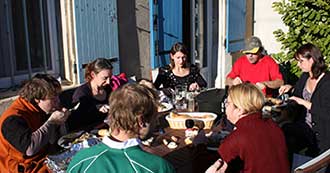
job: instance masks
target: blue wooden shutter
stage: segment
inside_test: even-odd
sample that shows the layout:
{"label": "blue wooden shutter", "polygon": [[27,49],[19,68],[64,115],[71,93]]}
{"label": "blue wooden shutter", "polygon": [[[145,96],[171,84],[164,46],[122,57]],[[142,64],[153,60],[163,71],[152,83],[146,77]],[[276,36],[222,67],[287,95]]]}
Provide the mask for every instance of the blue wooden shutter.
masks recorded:
{"label": "blue wooden shutter", "polygon": [[[80,83],[84,81],[84,70],[81,65],[88,63],[99,57],[109,58],[114,57],[119,58],[118,38],[117,15],[117,9],[116,0],[96,0],[92,1],[78,0],[74,0],[75,14],[76,42],[77,64],[78,74]],[[114,65],[113,73],[115,74],[119,73],[119,61],[118,61],[112,65]]]}
{"label": "blue wooden shutter", "polygon": [[233,52],[238,51],[244,48],[244,42],[246,26],[246,0],[228,0],[227,7],[227,22],[226,43],[226,51],[229,52]]}
{"label": "blue wooden shutter", "polygon": [[176,42],[182,42],[182,0],[158,0],[157,9],[157,26],[158,32],[154,34],[154,38],[156,42],[158,39],[158,50],[156,50],[161,56],[154,56],[156,52],[151,52],[152,56],[150,57],[154,57],[152,67],[153,68],[160,67],[158,66],[163,66],[170,63],[169,56],[169,51],[172,45]]}

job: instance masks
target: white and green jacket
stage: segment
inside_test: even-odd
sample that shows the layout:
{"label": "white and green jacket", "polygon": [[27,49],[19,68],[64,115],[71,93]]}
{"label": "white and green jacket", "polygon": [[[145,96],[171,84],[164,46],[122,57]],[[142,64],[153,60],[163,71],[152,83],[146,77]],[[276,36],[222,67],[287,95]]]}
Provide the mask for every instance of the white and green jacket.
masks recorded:
{"label": "white and green jacket", "polygon": [[175,172],[174,168],[166,161],[160,157],[144,151],[139,146],[140,141],[137,139],[130,139],[124,142],[118,142],[114,141],[107,137],[104,137],[101,143],[90,148],[85,149],[78,152],[73,158],[68,166],[67,173],[75,173],[86,172],[97,173],[101,172],[126,173],[170,173]]}

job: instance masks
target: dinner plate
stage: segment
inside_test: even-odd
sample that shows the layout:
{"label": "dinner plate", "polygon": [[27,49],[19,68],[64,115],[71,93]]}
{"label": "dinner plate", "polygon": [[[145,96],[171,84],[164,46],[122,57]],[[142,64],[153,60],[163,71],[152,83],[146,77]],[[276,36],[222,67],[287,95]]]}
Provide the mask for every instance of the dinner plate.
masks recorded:
{"label": "dinner plate", "polygon": [[163,102],[159,103],[161,104],[160,107],[159,113],[160,112],[166,112],[172,109],[173,109],[173,105],[169,103]]}
{"label": "dinner plate", "polygon": [[61,137],[58,141],[57,144],[62,147],[65,148],[70,148],[72,146],[72,142],[76,139],[80,137],[84,132],[85,131],[77,131],[79,132],[70,133]]}

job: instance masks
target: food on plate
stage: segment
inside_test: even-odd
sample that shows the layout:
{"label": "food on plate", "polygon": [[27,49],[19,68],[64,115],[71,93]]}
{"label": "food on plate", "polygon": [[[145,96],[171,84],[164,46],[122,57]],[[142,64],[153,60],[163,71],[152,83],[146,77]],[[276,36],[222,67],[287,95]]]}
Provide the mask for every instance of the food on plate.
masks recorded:
{"label": "food on plate", "polygon": [[185,137],[189,137],[194,138],[196,136],[197,136],[199,129],[198,128],[194,126],[193,128],[189,128],[185,130]]}
{"label": "food on plate", "polygon": [[175,136],[171,136],[171,139],[170,140],[166,139],[164,139],[162,140],[163,144],[167,146],[168,148],[173,149],[177,147],[179,145],[174,141],[170,141],[174,139],[179,140],[175,137],[176,138],[172,138]]}
{"label": "food on plate", "polygon": [[160,103],[158,105],[158,112],[162,112],[163,110],[167,110],[165,109],[167,108],[164,104]]}
{"label": "food on plate", "polygon": [[270,106],[264,106],[263,109],[264,110],[268,112],[271,112],[272,111],[272,107]]}
{"label": "food on plate", "polygon": [[70,147],[74,144],[80,143],[87,139],[92,137],[92,135],[86,132],[78,132],[74,133],[71,133],[61,137],[58,141],[58,145],[65,148],[69,148]]}
{"label": "food on plate", "polygon": [[74,144],[82,142],[85,140],[86,140],[91,137],[91,134],[90,134],[86,132],[87,133],[82,134],[79,138],[75,139],[72,143]]}
{"label": "food on plate", "polygon": [[107,136],[111,135],[110,134],[109,130],[107,129],[101,129],[99,130],[98,131],[98,135],[102,137]]}
{"label": "food on plate", "polygon": [[280,99],[270,97],[266,99],[268,100],[267,101],[275,105],[280,105],[282,102],[282,100]]}
{"label": "food on plate", "polygon": [[185,138],[184,142],[186,143],[184,144],[190,145],[188,144],[192,144],[192,139],[190,137],[186,137],[188,138]]}
{"label": "food on plate", "polygon": [[178,142],[178,137],[174,136],[171,136],[171,140],[175,142]]}
{"label": "food on plate", "polygon": [[154,137],[150,137],[149,139],[142,141],[142,144],[147,146],[151,146],[152,141],[153,143]]}
{"label": "food on plate", "polygon": [[166,146],[171,149],[175,149],[178,145],[174,142],[171,142]]}
{"label": "food on plate", "polygon": [[168,145],[169,143],[167,139],[164,139],[162,140],[164,145]]}
{"label": "food on plate", "polygon": [[158,112],[165,112],[170,110],[174,107],[169,103],[162,102],[158,104]]}

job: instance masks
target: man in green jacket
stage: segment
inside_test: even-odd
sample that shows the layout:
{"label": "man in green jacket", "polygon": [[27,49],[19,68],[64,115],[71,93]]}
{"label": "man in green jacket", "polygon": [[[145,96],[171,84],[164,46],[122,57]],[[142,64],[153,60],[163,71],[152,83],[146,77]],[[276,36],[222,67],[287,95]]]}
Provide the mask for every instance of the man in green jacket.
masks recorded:
{"label": "man in green jacket", "polygon": [[142,85],[136,84],[127,84],[112,93],[109,99],[110,107],[108,118],[111,132],[109,136],[104,137],[101,143],[90,148],[82,150],[75,155],[69,165],[67,172],[69,173],[82,172],[121,172],[125,173],[130,172],[147,172],[168,173],[175,172],[173,167],[166,161],[160,157],[143,151],[140,147],[140,139],[144,139],[149,131],[150,124],[151,125],[156,117],[157,109],[157,96],[154,91]]}

